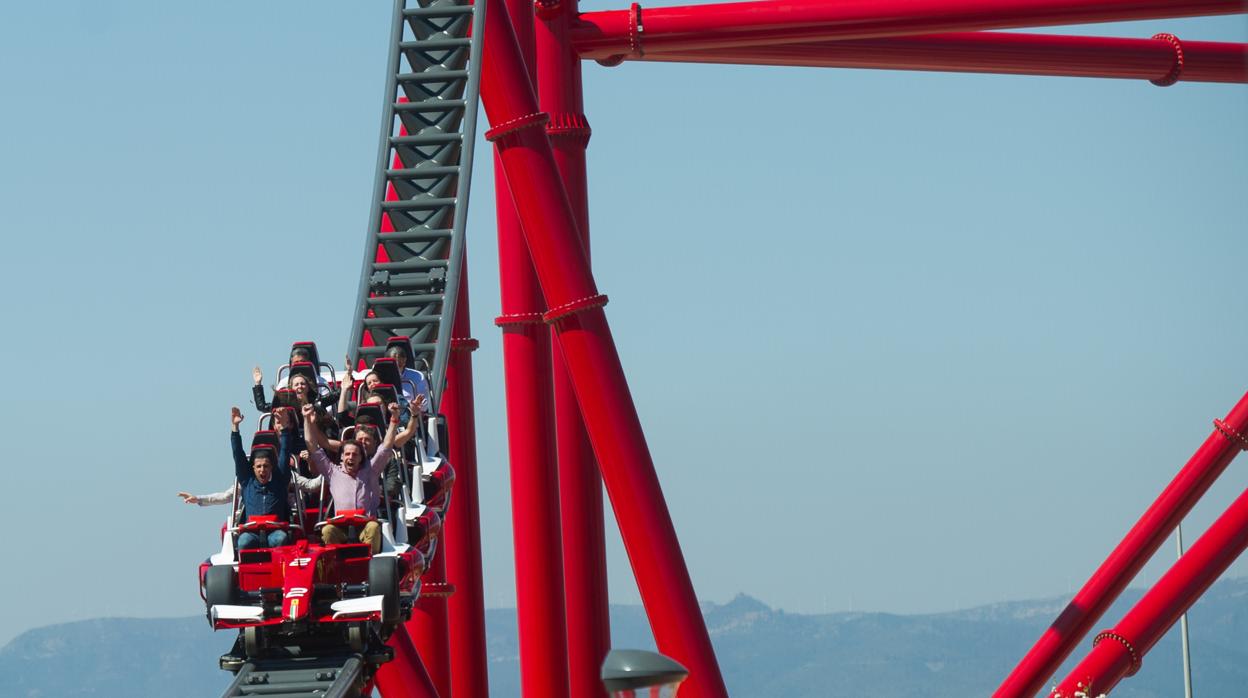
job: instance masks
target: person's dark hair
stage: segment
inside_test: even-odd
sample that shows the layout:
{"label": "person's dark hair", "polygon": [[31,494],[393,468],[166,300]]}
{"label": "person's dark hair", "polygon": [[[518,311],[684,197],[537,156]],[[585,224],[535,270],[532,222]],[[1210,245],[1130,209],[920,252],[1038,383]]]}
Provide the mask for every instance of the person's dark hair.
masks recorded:
{"label": "person's dark hair", "polygon": [[349,446],[357,448],[361,451],[361,454],[367,457],[367,452],[363,444],[361,444],[353,440],[348,440],[344,441],[340,447],[340,452],[344,451]]}
{"label": "person's dark hair", "polygon": [[268,460],[271,465],[275,466],[277,461],[277,454],[270,448],[266,448],[262,449],[257,449],[252,452],[250,459],[251,464],[254,468],[257,459],[264,458]]}
{"label": "person's dark hair", "polygon": [[355,424],[358,426],[366,425],[367,426],[374,426],[375,423],[371,415],[359,415],[355,420]]}
{"label": "person's dark hair", "polygon": [[296,347],[291,351],[290,358],[290,362],[293,363],[297,361],[311,361],[311,354],[307,348],[301,347]]}

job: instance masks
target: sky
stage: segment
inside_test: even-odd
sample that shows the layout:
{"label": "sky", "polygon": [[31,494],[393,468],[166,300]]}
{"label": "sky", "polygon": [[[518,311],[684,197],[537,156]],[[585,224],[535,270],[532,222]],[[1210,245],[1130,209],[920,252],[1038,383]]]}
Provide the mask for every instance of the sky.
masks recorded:
{"label": "sky", "polygon": [[[1242,277],[1248,205],[1248,91],[1241,85],[1188,84],[846,70],[586,63],[591,229],[596,277],[698,596],[717,603],[744,592],[786,611],[924,613],[1075,591],[1248,387]],[[2,359],[12,391],[0,415],[16,431],[6,450],[7,561],[0,576],[0,645],[30,627],[98,616],[184,616],[202,613],[195,568],[213,549],[224,510],[184,506],[174,493],[224,490],[232,476],[226,441],[230,405],[249,406],[251,366],[275,370],[293,340],[316,339],[325,357],[342,356],[352,316],[376,155],[390,3],[127,2],[71,1],[0,6],[0,175]],[[473,323],[486,597],[490,608],[515,605],[499,330],[491,157],[477,158],[468,237]],[[1072,28],[1072,33],[1248,41],[1248,22],[1241,16]],[[1189,544],[1248,483],[1243,463],[1233,464],[1184,524]],[[635,604],[639,596],[613,526],[608,541],[612,601]],[[1169,542],[1134,583],[1153,583],[1174,556]]]}

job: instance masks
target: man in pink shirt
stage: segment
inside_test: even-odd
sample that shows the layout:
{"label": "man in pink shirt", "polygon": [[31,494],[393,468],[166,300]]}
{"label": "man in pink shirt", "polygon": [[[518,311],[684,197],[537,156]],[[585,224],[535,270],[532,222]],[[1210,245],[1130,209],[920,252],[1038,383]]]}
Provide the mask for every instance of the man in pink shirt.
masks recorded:
{"label": "man in pink shirt", "polygon": [[[311,451],[310,460],[313,469],[325,477],[337,512],[355,509],[363,510],[367,516],[376,517],[380,500],[381,475],[392,454],[393,445],[399,422],[399,406],[391,403],[389,423],[382,442],[370,460],[362,444],[345,439],[340,446],[341,463],[332,462],[324,450],[325,438],[315,423],[315,409],[310,405],[304,405],[302,410],[305,424],[305,438]],[[374,554],[380,551],[382,540],[379,523],[370,520],[359,533],[360,542],[369,543]],[[322,527],[321,535],[326,544],[338,544],[348,542],[347,532],[330,523]]]}

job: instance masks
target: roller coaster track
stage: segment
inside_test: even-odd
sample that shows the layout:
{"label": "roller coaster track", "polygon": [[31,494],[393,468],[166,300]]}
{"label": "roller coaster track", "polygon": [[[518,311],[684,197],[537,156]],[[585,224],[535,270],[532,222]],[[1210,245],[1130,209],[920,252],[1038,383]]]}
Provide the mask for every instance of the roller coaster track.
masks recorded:
{"label": "roller coaster track", "polygon": [[[400,0],[395,3],[377,168],[355,316],[348,347],[355,362],[380,356],[389,337],[409,337],[417,362],[428,366],[435,410],[444,384],[461,267],[478,100],[481,41],[473,35],[472,26],[484,26],[485,2],[471,4],[454,0]],[[242,664],[223,698],[243,696],[348,698],[359,695],[369,687],[374,670],[393,654],[363,656],[343,651],[304,657],[251,659]]]}
{"label": "roller coaster track", "polygon": [[470,4],[447,0],[398,1],[391,36],[377,169],[355,316],[349,345],[354,360],[379,356],[391,336],[408,336],[418,361],[428,364],[434,405],[439,404],[444,381],[462,259],[479,89],[481,42],[472,38],[471,26],[484,26],[484,2]]}
{"label": "roller coaster track", "polygon": [[367,664],[359,654],[304,658],[249,661],[242,666],[234,680],[224,694],[222,698],[234,698],[246,696],[263,696],[271,698],[352,698],[359,695],[365,683]]}

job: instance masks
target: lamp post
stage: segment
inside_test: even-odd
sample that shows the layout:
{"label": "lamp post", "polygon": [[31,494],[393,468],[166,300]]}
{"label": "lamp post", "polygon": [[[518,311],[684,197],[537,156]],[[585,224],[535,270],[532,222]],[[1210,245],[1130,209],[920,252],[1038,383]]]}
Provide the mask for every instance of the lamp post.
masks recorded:
{"label": "lamp post", "polygon": [[[650,651],[617,649],[609,652],[602,665],[601,676],[604,686],[612,698],[672,698],[678,686],[688,675],[688,670],[679,663],[663,655]],[[639,689],[650,689],[645,693],[639,693]]]}

